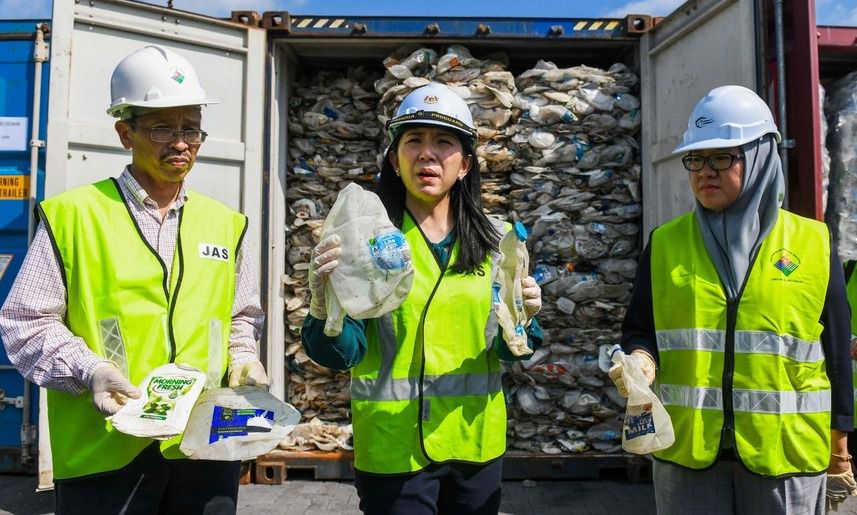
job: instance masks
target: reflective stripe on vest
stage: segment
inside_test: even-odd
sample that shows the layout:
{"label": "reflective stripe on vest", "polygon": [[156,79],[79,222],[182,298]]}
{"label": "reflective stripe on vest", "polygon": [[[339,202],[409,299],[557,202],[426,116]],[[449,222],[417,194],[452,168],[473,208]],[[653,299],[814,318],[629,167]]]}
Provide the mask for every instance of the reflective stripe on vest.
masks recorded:
{"label": "reflective stripe on vest", "polygon": [[[492,276],[491,260],[487,258],[475,274],[460,274],[441,270],[419,228],[406,212],[402,230],[409,243],[415,271],[413,287],[402,305],[390,314],[366,323],[367,351],[362,361],[352,369],[351,399],[356,469],[369,473],[392,474],[419,471],[433,462],[454,461],[484,463],[502,455],[505,450],[506,415],[499,359],[491,346],[498,327],[492,312],[491,286]],[[454,263],[458,253],[457,241],[450,254],[450,263]]]}
{"label": "reflective stripe on vest", "polygon": [[[425,376],[423,380],[423,396],[428,397],[446,397],[482,395],[486,393],[496,393],[502,391],[502,375],[499,371],[486,374],[469,374],[430,376]],[[393,380],[388,378],[377,380],[358,378],[351,381],[351,398],[359,400],[392,401],[417,400],[419,396],[419,383],[418,378],[406,378]]]}
{"label": "reflective stripe on vest", "polygon": [[[830,410],[831,404],[831,392],[827,390],[809,392],[741,390],[735,389],[733,393],[733,409],[737,412],[772,414],[792,414],[825,412]],[[708,409],[723,410],[722,390],[718,388],[698,388],[682,385],[675,385],[659,384],[660,399],[663,404],[694,409]]]}
{"label": "reflective stripe on vest", "polygon": [[[63,193],[40,204],[39,210],[60,264],[69,300],[65,323],[98,356],[115,361],[135,386],[153,369],[172,360],[204,370],[218,386],[225,374],[235,283],[235,256],[246,227],[246,217],[213,200],[192,192],[179,212],[178,235],[170,285],[166,281],[166,265],[142,236],[114,181],[108,180]],[[132,437],[115,431],[93,407],[91,393],[75,396],[49,389],[48,397],[54,476],[63,479],[115,470],[128,464],[152,440]],[[162,442],[161,449],[166,457],[185,457],[177,450],[180,437]],[[203,256],[202,244],[226,250],[214,260]]]}
{"label": "reflective stripe on vest", "polygon": [[693,469],[707,469],[717,458],[724,426],[734,432],[734,445],[737,456],[752,473],[772,477],[823,472],[828,466],[831,395],[820,338],[822,327],[819,321],[824,304],[829,276],[829,236],[825,225],[781,210],[774,228],[760,246],[736,306],[728,304],[720,279],[710,260],[694,213],[686,214],[653,231],[651,246],[651,275],[653,311],[660,362],[658,392],[674,424],[676,440],[671,448],[655,453],[655,457]]}
{"label": "reflective stripe on vest", "polygon": [[[816,342],[810,342],[788,335],[780,335],[758,331],[748,331],[735,331],[734,353],[771,354],[802,362],[817,362],[824,359],[822,347]],[[721,330],[685,329],[657,331],[657,340],[659,349],[670,350],[686,350],[723,352],[725,348],[725,342],[726,332]]]}

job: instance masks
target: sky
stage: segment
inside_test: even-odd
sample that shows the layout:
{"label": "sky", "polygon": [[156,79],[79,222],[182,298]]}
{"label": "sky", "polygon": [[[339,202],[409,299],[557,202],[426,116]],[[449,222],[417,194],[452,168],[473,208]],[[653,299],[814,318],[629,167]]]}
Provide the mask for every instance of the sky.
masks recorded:
{"label": "sky", "polygon": [[[281,10],[300,15],[354,15],[425,16],[427,11],[437,16],[562,17],[596,18],[601,17],[623,17],[627,14],[647,14],[655,16],[665,16],[682,4],[684,0],[576,0],[541,0],[525,2],[518,0],[435,0],[427,5],[424,1],[408,0],[390,1],[368,0],[172,0],[174,8],[222,18],[228,17],[232,10],[254,10],[260,13],[267,11]],[[836,25],[857,26],[857,0],[815,0],[817,25]],[[51,17],[51,0],[0,0],[0,16],[4,19],[45,19]],[[166,5],[167,0],[147,0],[151,4]]]}

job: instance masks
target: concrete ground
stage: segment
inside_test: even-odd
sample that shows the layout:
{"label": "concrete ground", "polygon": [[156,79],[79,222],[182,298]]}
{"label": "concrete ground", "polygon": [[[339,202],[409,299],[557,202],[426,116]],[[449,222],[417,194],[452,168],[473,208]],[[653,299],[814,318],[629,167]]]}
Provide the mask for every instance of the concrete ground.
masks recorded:
{"label": "concrete ground", "polygon": [[[501,515],[604,515],[626,513],[645,515],[655,514],[653,491],[651,483],[630,483],[620,477],[595,480],[561,481],[506,481],[504,486]],[[281,485],[273,486],[253,484],[240,486],[238,514],[271,513],[286,515],[359,515],[357,493],[350,482],[288,480]],[[0,514],[29,515],[53,514],[53,492],[35,492],[37,482],[34,476],[0,476]],[[851,498],[837,513],[845,515],[857,515],[857,498]]]}

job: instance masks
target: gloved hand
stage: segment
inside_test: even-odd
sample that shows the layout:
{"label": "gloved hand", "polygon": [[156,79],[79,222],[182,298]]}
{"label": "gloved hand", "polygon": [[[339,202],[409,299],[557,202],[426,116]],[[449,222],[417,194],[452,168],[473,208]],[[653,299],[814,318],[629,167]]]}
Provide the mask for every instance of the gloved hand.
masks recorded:
{"label": "gloved hand", "polygon": [[837,511],[840,504],[846,500],[848,496],[857,496],[857,483],[850,468],[844,472],[836,474],[827,473],[826,505],[827,511]]}
{"label": "gloved hand", "polygon": [[232,369],[229,374],[229,387],[244,386],[254,386],[267,391],[269,386],[269,380],[266,374],[264,367],[260,361],[254,360],[237,366]]}
{"label": "gloved hand", "polygon": [[123,407],[129,398],[134,399],[140,398],[142,392],[127,380],[113,363],[102,363],[96,367],[90,379],[90,389],[93,395],[93,402],[97,410],[106,416],[113,415]]}
{"label": "gloved hand", "polygon": [[523,306],[526,317],[529,319],[533,318],[540,310],[542,306],[541,293],[541,289],[538,285],[533,277],[527,276],[521,280],[522,293],[523,299]]}
{"label": "gloved hand", "polygon": [[335,234],[324,239],[317,245],[313,249],[310,257],[308,282],[311,294],[310,308],[309,312],[316,319],[323,320],[327,318],[325,299],[325,285],[327,277],[338,265],[338,259],[342,253],[341,244],[341,238]]}
{"label": "gloved hand", "polygon": [[[629,355],[625,357],[628,359],[637,360],[642,371],[650,385],[654,382],[656,375],[656,366],[654,360],[650,354],[645,351],[640,349],[636,349]],[[621,363],[615,363],[608,372],[608,375],[613,382],[619,392],[622,396],[627,398],[629,394],[622,373],[623,367]]]}

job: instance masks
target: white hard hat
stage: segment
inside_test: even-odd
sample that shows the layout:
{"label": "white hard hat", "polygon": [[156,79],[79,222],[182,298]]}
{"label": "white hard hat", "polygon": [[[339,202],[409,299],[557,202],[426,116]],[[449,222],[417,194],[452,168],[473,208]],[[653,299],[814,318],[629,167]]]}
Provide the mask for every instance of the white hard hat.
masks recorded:
{"label": "white hard hat", "polygon": [[395,140],[398,133],[407,125],[435,125],[451,129],[467,138],[475,139],[476,131],[471,112],[466,102],[457,94],[443,83],[431,82],[412,91],[403,100],[397,110],[395,117],[387,122],[387,130],[391,140]]}
{"label": "white hard hat", "polygon": [[183,57],[161,46],[151,45],[142,48],[125,57],[114,69],[111,79],[111,104],[107,111],[109,115],[123,119],[129,118],[133,107],[152,109],[211,104],[219,103],[214,99],[210,98],[202,87],[196,72],[191,64]]}
{"label": "white hard hat", "polygon": [[682,143],[674,149],[672,153],[680,153],[694,150],[736,147],[757,139],[772,132],[778,144],[781,138],[769,107],[754,91],[742,86],[728,85],[713,89],[696,104],[689,118],[688,126],[684,134]]}

